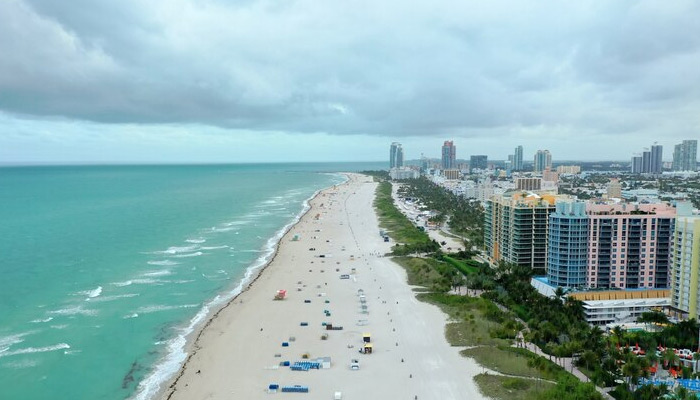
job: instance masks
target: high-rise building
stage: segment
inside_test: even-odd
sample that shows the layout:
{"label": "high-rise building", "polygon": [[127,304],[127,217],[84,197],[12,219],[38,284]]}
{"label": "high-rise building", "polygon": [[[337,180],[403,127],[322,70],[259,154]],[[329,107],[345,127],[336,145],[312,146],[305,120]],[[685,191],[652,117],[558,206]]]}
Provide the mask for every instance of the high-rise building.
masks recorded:
{"label": "high-rise building", "polygon": [[642,173],[643,171],[643,160],[642,156],[638,155],[634,155],[631,160],[631,173]]}
{"label": "high-rise building", "polygon": [[682,143],[675,145],[674,150],[672,167],[674,171],[697,171],[697,140],[683,140]]}
{"label": "high-rise building", "polygon": [[515,171],[522,171],[523,169],[523,147],[524,146],[520,145],[515,148],[515,150],[513,156],[512,170]]}
{"label": "high-rise building", "polygon": [[672,234],[676,215],[676,209],[664,203],[635,205],[623,203],[589,203],[585,206],[588,217],[588,286],[600,288],[666,288],[669,284],[668,276]]}
{"label": "high-rise building", "polygon": [[654,144],[651,149],[645,148],[641,155],[633,155],[631,162],[631,173],[657,174],[661,174],[663,167],[663,146]]}
{"label": "high-rise building", "polygon": [[547,276],[549,283],[559,287],[582,287],[586,286],[588,256],[587,252],[588,236],[588,218],[585,211],[585,203],[577,201],[557,201],[555,210],[549,217]]}
{"label": "high-rise building", "polygon": [[663,158],[662,160],[663,152],[663,146],[655,144],[651,146],[650,159],[650,168],[649,173],[654,174],[661,174],[663,169]]}
{"label": "high-rise building", "polygon": [[686,216],[688,217],[678,217],[675,224],[673,244],[671,254],[671,302],[674,307],[688,313],[689,318],[699,319],[700,301],[698,294],[698,290],[700,283],[700,217]]}
{"label": "high-rise building", "polygon": [[505,261],[532,268],[536,275],[544,275],[547,264],[547,238],[549,222],[549,214],[554,211],[554,202],[565,197],[550,195],[539,195],[535,193],[517,192],[513,194],[495,195],[487,202],[485,212],[485,243],[489,260],[493,263]]}
{"label": "high-rise building", "polygon": [[538,150],[534,157],[534,172],[541,172],[545,170],[545,168],[550,167],[551,169],[552,164],[552,160],[551,153],[547,150]]}
{"label": "high-rise building", "polygon": [[476,169],[480,169],[484,170],[488,168],[488,159],[486,155],[472,155],[470,158],[470,168],[471,170]]}
{"label": "high-rise building", "polygon": [[456,164],[456,147],[453,143],[453,141],[445,141],[442,147],[442,169],[444,170],[451,169],[455,169],[457,165]]}
{"label": "high-rise building", "polygon": [[571,166],[559,166],[556,168],[556,172],[560,174],[578,174],[582,171],[580,166],[573,165]]}
{"label": "high-rise building", "polygon": [[403,150],[401,144],[397,142],[392,142],[390,149],[390,168],[399,168],[403,167]]}

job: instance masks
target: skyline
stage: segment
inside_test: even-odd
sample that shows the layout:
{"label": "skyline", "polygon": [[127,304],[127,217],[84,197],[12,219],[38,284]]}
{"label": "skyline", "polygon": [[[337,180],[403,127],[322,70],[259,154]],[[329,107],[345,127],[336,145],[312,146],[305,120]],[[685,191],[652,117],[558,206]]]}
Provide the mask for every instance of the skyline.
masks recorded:
{"label": "skyline", "polygon": [[674,144],[700,136],[700,70],[700,36],[693,17],[700,12],[700,4],[691,1],[606,3],[587,1],[564,5],[556,2],[421,2],[408,8],[397,2],[317,3],[305,0],[280,5],[258,0],[233,5],[214,0],[204,3],[191,0],[105,3],[82,0],[60,5],[50,0],[11,0],[0,3],[0,52],[13,55],[0,61],[0,163],[174,163],[229,162],[378,161],[386,159],[386,143],[402,142],[408,159],[439,157],[440,143],[452,139],[459,148],[458,159],[480,154],[503,161],[517,144],[525,146],[524,160],[538,149],[550,149],[555,160],[622,161],[656,141],[665,147],[664,161],[670,161]]}

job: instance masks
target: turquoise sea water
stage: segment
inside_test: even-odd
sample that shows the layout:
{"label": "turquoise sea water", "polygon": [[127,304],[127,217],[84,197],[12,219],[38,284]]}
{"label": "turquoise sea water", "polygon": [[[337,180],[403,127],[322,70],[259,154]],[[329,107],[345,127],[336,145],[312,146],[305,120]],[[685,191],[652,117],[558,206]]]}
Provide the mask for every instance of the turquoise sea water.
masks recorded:
{"label": "turquoise sea water", "polygon": [[232,297],[251,268],[261,265],[271,253],[283,229],[298,217],[306,200],[318,190],[343,181],[343,176],[326,172],[383,168],[384,164],[358,163],[350,164],[277,164],[263,165],[22,167],[0,168],[0,389],[1,399],[103,399],[148,398],[169,374],[176,372],[184,358],[185,336],[199,326],[209,311]]}

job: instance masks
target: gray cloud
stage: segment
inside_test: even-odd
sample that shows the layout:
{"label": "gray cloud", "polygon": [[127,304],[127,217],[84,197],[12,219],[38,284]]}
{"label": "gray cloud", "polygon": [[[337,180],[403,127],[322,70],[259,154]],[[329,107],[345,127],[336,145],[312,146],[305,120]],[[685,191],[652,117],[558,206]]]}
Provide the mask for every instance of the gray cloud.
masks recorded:
{"label": "gray cloud", "polygon": [[645,131],[653,124],[687,135],[688,127],[700,124],[697,109],[700,96],[700,33],[695,19],[700,13],[700,4],[693,1],[582,2],[459,2],[440,0],[420,3],[357,1],[348,2],[299,0],[281,3],[267,0],[241,2],[178,0],[173,1],[11,0],[0,2],[0,53],[11,57],[0,57],[0,111],[111,123],[189,123],[241,129],[405,136],[450,135],[474,136],[483,130],[504,135],[519,127],[602,133]]}

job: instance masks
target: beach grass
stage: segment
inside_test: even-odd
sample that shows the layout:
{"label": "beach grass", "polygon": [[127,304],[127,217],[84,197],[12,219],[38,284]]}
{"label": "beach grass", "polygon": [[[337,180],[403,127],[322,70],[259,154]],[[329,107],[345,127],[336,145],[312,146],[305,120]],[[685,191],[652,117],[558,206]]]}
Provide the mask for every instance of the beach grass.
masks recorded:
{"label": "beach grass", "polygon": [[529,379],[526,379],[488,374],[478,374],[474,379],[482,393],[489,398],[501,400],[538,400],[548,390],[552,388],[554,384],[548,382]]}
{"label": "beach grass", "polygon": [[502,346],[495,347],[490,346],[486,347],[476,347],[463,350],[461,355],[475,359],[481,365],[492,370],[508,375],[556,380],[560,374],[565,372],[562,368],[538,355],[524,349]]}
{"label": "beach grass", "polygon": [[426,233],[420,230],[415,226],[396,208],[391,194],[392,186],[390,182],[381,182],[377,188],[374,204],[378,214],[380,225],[394,241],[410,245],[428,242],[431,240]]}

